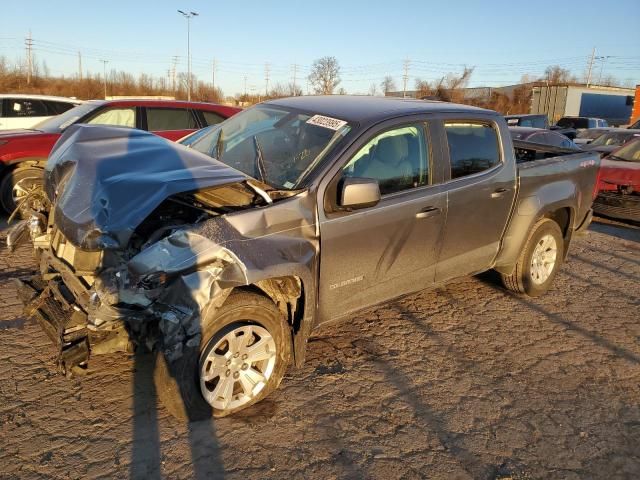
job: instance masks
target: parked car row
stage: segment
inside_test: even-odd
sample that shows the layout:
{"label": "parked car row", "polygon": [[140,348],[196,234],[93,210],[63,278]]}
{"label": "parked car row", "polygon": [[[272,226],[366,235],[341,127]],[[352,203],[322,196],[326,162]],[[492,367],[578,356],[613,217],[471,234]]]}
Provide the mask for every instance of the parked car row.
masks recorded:
{"label": "parked car row", "polygon": [[106,125],[135,128],[152,132],[169,140],[174,141],[201,128],[219,123],[239,111],[238,108],[207,103],[158,100],[129,100],[95,100],[83,102],[59,115],[44,120],[28,129],[0,131],[0,206],[8,213],[13,212],[19,202],[31,192],[39,188],[42,182],[42,172],[51,149],[66,129],[72,125],[81,123]]}

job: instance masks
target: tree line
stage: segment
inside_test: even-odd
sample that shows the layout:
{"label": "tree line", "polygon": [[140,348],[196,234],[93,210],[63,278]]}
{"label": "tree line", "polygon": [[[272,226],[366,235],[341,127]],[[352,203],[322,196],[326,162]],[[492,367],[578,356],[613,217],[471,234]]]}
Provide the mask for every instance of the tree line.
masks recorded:
{"label": "tree line", "polygon": [[[94,74],[55,77],[51,75],[45,62],[40,66],[35,63],[29,76],[23,64],[11,65],[5,57],[0,56],[0,93],[12,92],[57,95],[82,99],[102,98],[106,91],[108,96],[169,96],[179,99],[187,99],[188,77],[186,73],[176,73],[171,77],[154,77],[143,73],[136,77],[125,71],[107,70],[106,75]],[[414,94],[417,99],[434,99],[451,102],[470,104],[499,111],[504,114],[528,112],[530,103],[533,85],[552,85],[577,83],[577,79],[570,71],[556,65],[548,67],[542,77],[524,76],[520,85],[507,94],[490,88],[490,95],[469,95],[468,84],[474,72],[474,67],[464,67],[462,71],[449,73],[431,82],[416,77]],[[346,94],[346,90],[341,87],[341,70],[338,60],[332,56],[325,56],[314,61],[307,79],[315,94],[329,95],[334,94]],[[303,95],[302,87],[292,83],[277,83],[261,94],[251,93],[236,94],[233,100],[243,105],[250,105],[267,99]],[[192,76],[191,100],[220,103],[225,100],[223,91]],[[388,95],[399,91],[392,76],[385,76],[379,84],[372,83],[368,95]],[[618,84],[612,76],[604,80],[611,85]]]}

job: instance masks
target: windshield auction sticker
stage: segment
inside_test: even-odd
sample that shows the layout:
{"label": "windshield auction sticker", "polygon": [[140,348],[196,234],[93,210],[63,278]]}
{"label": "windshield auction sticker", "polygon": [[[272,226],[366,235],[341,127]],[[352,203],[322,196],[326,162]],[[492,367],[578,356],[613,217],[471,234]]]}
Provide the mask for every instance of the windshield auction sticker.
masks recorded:
{"label": "windshield auction sticker", "polygon": [[348,123],[342,120],[337,119],[320,115],[315,115],[308,119],[306,123],[326,128],[337,131],[342,127]]}

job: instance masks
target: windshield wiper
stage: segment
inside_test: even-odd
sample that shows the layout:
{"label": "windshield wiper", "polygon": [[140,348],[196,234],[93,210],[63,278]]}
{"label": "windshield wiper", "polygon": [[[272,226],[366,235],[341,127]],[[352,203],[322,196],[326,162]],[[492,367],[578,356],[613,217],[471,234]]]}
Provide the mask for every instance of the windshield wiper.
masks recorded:
{"label": "windshield wiper", "polygon": [[256,135],[253,136],[255,150],[256,154],[255,159],[256,168],[260,176],[261,183],[266,183],[266,171],[264,163],[264,159],[262,150]]}

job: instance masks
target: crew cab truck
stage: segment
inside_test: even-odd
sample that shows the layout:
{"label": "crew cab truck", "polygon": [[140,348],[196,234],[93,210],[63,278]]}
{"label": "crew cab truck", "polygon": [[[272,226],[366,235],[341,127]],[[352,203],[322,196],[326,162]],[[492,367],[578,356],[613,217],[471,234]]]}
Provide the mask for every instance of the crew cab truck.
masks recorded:
{"label": "crew cab truck", "polygon": [[172,414],[191,419],[232,414],[261,400],[278,386],[290,364],[302,365],[309,336],[322,323],[349,319],[359,310],[462,276],[494,269],[501,274],[507,289],[534,297],[548,291],[576,232],[589,225],[599,159],[597,154],[520,142],[513,143],[504,118],[492,111],[446,103],[373,97],[319,96],[272,100],[245,110],[201,136],[187,148],[141,131],[92,126],[73,127],[55,146],[45,170],[45,188],[50,207],[48,216],[37,212],[10,231],[8,243],[13,246],[29,231],[39,259],[38,273],[15,281],[27,312],[36,318],[57,346],[59,368],[66,373],[86,366],[91,355],[151,347],[158,354],[156,377],[159,395]]}

